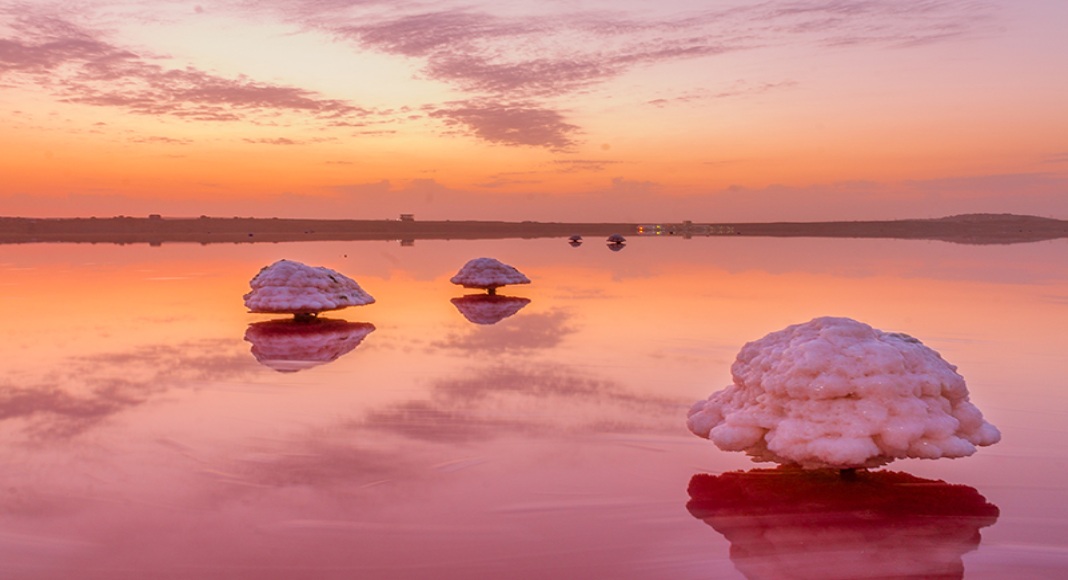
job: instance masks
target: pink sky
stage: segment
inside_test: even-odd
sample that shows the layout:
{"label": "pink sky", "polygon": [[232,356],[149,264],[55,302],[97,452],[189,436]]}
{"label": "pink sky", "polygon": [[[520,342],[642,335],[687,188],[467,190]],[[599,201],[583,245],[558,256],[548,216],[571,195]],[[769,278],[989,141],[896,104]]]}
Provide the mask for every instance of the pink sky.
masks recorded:
{"label": "pink sky", "polygon": [[491,2],[360,0],[83,1],[43,1],[0,3],[0,138],[0,215],[73,216],[129,214],[391,218],[402,212],[426,219],[697,221],[864,219],[937,216],[968,212],[1014,212],[1068,218],[1068,74],[1068,3],[1050,1],[876,0]]}

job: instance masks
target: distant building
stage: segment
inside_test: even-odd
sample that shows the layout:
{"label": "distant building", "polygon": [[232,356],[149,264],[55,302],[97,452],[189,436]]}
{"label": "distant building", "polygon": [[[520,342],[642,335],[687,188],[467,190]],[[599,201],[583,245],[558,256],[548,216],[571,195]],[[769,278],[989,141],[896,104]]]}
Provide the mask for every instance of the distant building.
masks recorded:
{"label": "distant building", "polygon": [[400,221],[410,222],[414,221],[414,214],[400,214]]}

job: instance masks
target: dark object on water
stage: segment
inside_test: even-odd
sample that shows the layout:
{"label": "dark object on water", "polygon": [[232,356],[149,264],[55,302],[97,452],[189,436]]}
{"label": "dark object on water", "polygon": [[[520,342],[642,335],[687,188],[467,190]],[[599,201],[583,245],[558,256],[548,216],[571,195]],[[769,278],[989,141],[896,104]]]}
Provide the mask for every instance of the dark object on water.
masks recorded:
{"label": "dark object on water", "polygon": [[375,330],[374,324],[366,323],[356,323],[338,319],[318,318],[279,319],[253,323],[247,327],[244,339],[252,344],[251,351],[256,360],[265,366],[284,373],[295,372],[332,362],[357,347],[367,335]]}
{"label": "dark object on water", "polygon": [[972,487],[920,478],[901,472],[855,470],[851,481],[833,469],[811,470],[781,467],[715,475],[697,474],[690,480],[687,511],[725,536],[731,544],[730,558],[740,572],[749,579],[808,578],[845,579],[860,578],[963,578],[962,555],[979,547],[981,528],[995,524],[1000,511]]}
{"label": "dark object on water", "polygon": [[492,325],[515,314],[532,301],[527,298],[488,294],[470,294],[462,297],[454,298],[450,301],[467,320],[473,323],[483,325]]}

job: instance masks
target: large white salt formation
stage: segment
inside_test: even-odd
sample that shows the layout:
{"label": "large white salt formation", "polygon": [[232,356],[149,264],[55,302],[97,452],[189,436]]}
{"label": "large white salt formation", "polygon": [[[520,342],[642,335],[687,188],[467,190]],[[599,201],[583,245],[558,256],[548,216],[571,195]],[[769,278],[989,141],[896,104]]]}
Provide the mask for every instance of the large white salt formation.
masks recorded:
{"label": "large white salt formation", "polygon": [[245,304],[252,313],[289,313],[298,316],[313,316],[320,312],[373,303],[375,299],[366,292],[353,280],[333,270],[323,267],[312,267],[295,261],[281,260],[262,269],[250,282],[252,291],[244,296]]}
{"label": "large white salt formation", "polygon": [[769,461],[811,468],[854,468],[879,466],[900,458],[952,458],[972,455],[978,446],[992,445],[1000,440],[1000,433],[969,400],[964,379],[938,353],[906,334],[883,332],[853,319],[825,317],[788,327],[743,346],[731,368],[734,384],[693,405],[688,415],[688,427],[695,434],[709,439],[724,451],[744,451],[756,461]]}
{"label": "large white salt formation", "polygon": [[470,260],[451,278],[450,282],[469,288],[487,289],[493,295],[498,287],[515,284],[529,284],[530,280],[523,274],[515,268],[492,258],[483,257]]}

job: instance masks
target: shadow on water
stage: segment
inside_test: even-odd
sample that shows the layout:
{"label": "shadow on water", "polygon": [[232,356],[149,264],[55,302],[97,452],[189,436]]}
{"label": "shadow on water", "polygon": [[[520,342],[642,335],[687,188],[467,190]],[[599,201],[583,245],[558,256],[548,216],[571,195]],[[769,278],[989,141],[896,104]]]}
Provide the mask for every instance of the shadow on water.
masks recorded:
{"label": "shadow on water", "polygon": [[258,362],[279,372],[295,372],[332,362],[356,348],[375,328],[372,324],[325,318],[313,318],[308,320],[280,319],[251,323],[246,330],[244,340],[252,343],[251,352]]}
{"label": "shadow on water", "polygon": [[844,479],[835,471],[807,471],[783,467],[717,475],[697,474],[689,481],[687,511],[725,536],[731,544],[730,556],[737,569],[749,579],[808,578],[886,578],[891,577],[962,578],[964,574],[962,555],[977,548],[981,540],[980,529],[995,524],[1000,512],[972,487],[919,478],[905,473],[885,471],[859,472],[854,479]]}

